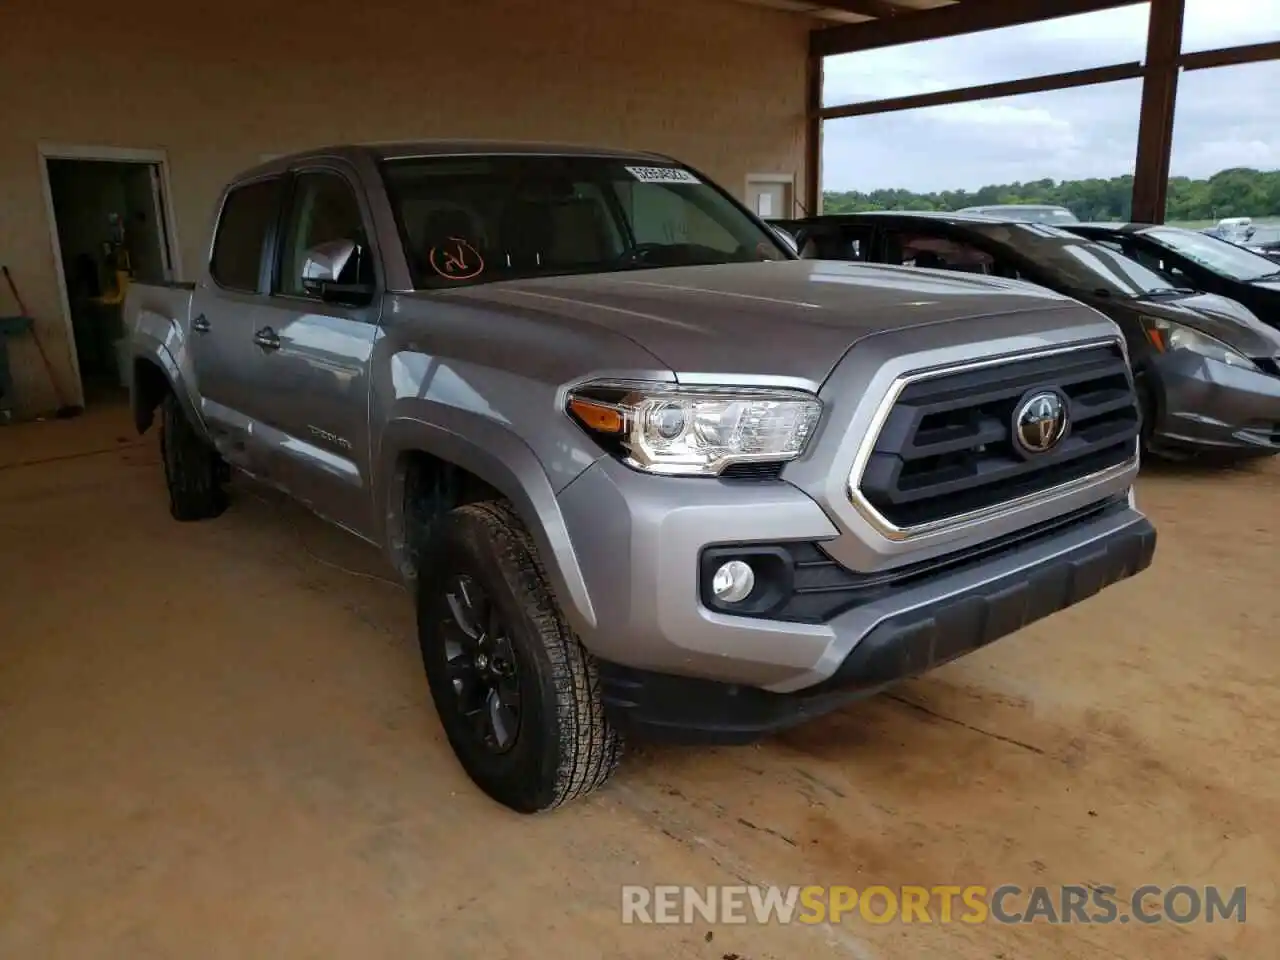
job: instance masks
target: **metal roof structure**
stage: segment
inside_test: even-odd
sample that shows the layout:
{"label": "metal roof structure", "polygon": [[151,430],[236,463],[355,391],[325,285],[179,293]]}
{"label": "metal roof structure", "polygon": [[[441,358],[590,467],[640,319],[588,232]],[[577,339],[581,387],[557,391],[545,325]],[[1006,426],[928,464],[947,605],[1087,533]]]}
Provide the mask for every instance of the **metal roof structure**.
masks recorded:
{"label": "metal roof structure", "polygon": [[[821,170],[821,123],[828,120],[1072,88],[1139,78],[1143,81],[1131,217],[1137,222],[1163,222],[1169,170],[1178,78],[1185,71],[1280,59],[1280,40],[1187,53],[1181,50],[1185,0],[814,0],[813,4],[790,0],[742,0],[753,3],[808,11],[821,23],[811,32],[807,92],[806,160],[811,171]],[[1146,52],[1143,60],[907,96],[834,106],[822,104],[822,67],[825,57],[1015,26],[1138,4],[1150,7]],[[805,205],[811,213],[820,209],[820,176],[810,176]]]}

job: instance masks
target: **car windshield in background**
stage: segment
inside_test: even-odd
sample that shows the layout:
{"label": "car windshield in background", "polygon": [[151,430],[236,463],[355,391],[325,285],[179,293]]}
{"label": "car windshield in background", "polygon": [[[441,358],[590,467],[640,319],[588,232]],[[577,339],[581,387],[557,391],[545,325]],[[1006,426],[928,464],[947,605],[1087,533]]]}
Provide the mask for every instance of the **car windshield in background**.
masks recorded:
{"label": "car windshield in background", "polygon": [[1059,207],[1011,206],[974,207],[966,208],[960,212],[971,213],[1022,222],[1057,224],[1073,224],[1079,221],[1069,209]]}
{"label": "car windshield in background", "polygon": [[1178,229],[1153,228],[1143,231],[1142,235],[1153,242],[1214,272],[1242,281],[1250,281],[1277,274],[1276,264],[1268,259],[1229,242],[1201,233]]}
{"label": "car windshield in background", "polygon": [[789,259],[777,236],[754,221],[719,189],[679,166],[598,157],[505,155],[392,159],[383,163],[383,174],[399,225],[416,289],[434,289],[528,277],[607,272],[646,268]]}
{"label": "car windshield in background", "polygon": [[1076,292],[1097,293],[1115,297],[1139,298],[1176,290],[1166,278],[1135,260],[1098,243],[1085,240],[1074,234],[1049,225],[1020,223],[1007,225],[974,227],[991,239],[1006,245]]}
{"label": "car windshield in background", "polygon": [[1067,209],[1033,209],[1014,214],[1013,218],[1030,222],[1054,224],[1068,224],[1078,222],[1077,218]]}

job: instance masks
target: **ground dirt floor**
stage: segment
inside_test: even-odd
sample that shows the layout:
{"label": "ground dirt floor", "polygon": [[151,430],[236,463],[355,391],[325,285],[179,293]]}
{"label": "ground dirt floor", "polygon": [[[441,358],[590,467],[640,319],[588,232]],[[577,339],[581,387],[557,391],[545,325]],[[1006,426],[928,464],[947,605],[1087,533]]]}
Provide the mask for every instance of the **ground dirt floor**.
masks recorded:
{"label": "ground dirt floor", "polygon": [[[1224,471],[1149,470],[1138,496],[1161,530],[1157,562],[1145,575],[930,676],[756,747],[710,750],[639,748],[609,788],[585,802],[539,818],[518,817],[484,798],[466,781],[445,743],[422,679],[409,599],[399,588],[345,571],[381,575],[377,557],[297,510],[239,485],[232,510],[215,522],[182,526],[169,521],[154,437],[139,443],[122,409],[0,431],[0,957],[434,958],[851,958],[1256,960],[1274,954],[1280,833],[1280,593],[1277,589],[1280,463]],[[1043,884],[1248,886],[1247,923],[1086,926],[867,923],[855,916],[837,925],[624,927],[619,921],[622,884]]]}

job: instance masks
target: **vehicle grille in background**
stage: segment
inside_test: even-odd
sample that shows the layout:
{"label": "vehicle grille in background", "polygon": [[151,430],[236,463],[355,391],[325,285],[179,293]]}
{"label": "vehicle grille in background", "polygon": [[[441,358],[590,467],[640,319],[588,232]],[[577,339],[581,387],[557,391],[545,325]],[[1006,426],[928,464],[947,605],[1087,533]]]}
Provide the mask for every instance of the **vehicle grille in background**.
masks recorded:
{"label": "vehicle grille in background", "polygon": [[[1102,345],[946,374],[912,382],[903,389],[882,428],[858,486],[862,494],[878,513],[897,527],[906,528],[959,516],[1077,480],[1127,461],[1133,456],[1139,427],[1139,411],[1120,344]],[[1048,453],[1025,457],[1015,448],[1011,430],[1015,409],[1029,391],[1054,387],[1068,399],[1070,427],[1062,441]]]}

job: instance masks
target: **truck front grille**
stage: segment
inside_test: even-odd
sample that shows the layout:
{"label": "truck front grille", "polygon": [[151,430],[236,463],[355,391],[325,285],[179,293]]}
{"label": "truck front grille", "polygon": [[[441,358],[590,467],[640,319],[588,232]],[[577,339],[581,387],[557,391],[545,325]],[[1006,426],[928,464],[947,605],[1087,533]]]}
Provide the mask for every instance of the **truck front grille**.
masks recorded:
{"label": "truck front grille", "polygon": [[[1114,342],[912,379],[900,390],[856,485],[862,497],[884,520],[901,529],[943,522],[1077,481],[1128,462],[1135,454],[1140,412],[1121,346]],[[1046,453],[1026,454],[1014,441],[1014,418],[1025,399],[1043,390],[1052,390],[1065,399],[1070,425],[1061,440]]]}

